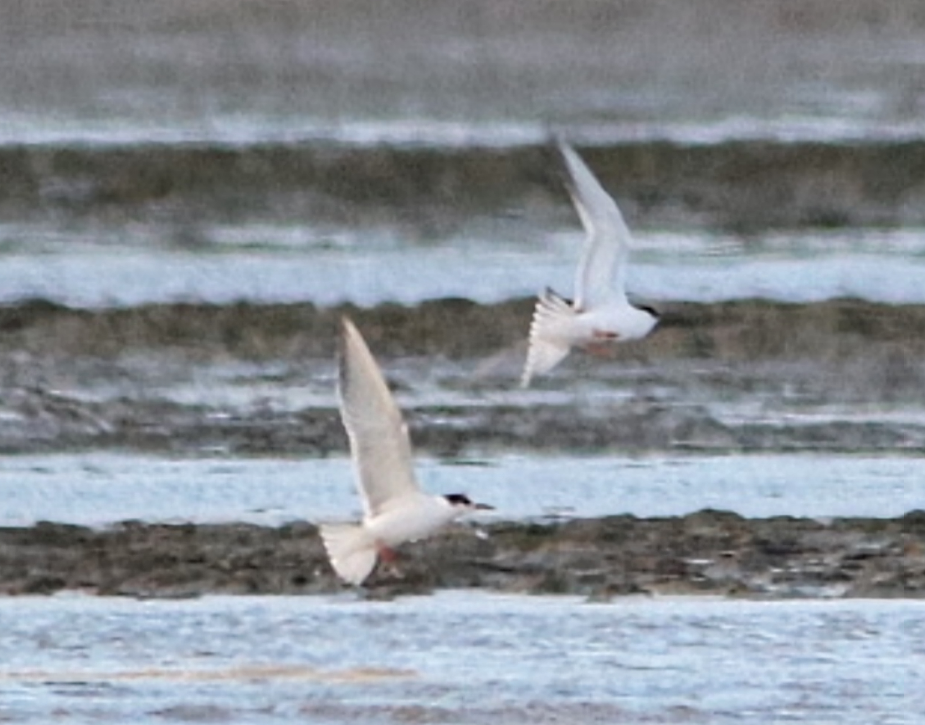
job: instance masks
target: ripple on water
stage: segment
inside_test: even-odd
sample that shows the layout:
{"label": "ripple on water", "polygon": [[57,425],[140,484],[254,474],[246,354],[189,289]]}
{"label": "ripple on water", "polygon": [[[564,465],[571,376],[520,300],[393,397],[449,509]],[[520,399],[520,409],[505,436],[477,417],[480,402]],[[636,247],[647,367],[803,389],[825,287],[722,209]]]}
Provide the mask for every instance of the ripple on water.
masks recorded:
{"label": "ripple on water", "polygon": [[[447,592],[430,597],[371,603],[340,597],[205,598],[197,601],[143,602],[73,596],[41,599],[18,598],[0,601],[0,690],[4,716],[35,719],[66,711],[73,716],[156,721],[164,716],[237,720],[269,715],[282,721],[324,722],[348,716],[359,722],[412,718],[416,721],[539,722],[617,717],[624,722],[779,722],[782,716],[815,721],[835,717],[844,723],[912,722],[925,703],[917,684],[925,673],[915,649],[925,637],[925,604],[899,600],[766,603],[700,599],[624,599],[610,604],[589,604],[570,597],[546,598]],[[49,634],[66,630],[71,634],[61,647]],[[73,641],[83,642],[83,657],[74,658]],[[109,637],[98,637],[98,623],[106,622]]]}

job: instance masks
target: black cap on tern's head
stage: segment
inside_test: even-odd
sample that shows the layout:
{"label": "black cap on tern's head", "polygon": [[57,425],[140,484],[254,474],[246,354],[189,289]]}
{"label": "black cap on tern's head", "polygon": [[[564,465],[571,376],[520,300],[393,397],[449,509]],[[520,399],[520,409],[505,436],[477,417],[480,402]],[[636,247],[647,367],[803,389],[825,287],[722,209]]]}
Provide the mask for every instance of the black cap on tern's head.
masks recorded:
{"label": "black cap on tern's head", "polygon": [[647,305],[639,305],[638,309],[642,310],[650,314],[653,318],[657,320],[661,317],[661,313],[652,307]]}
{"label": "black cap on tern's head", "polygon": [[465,494],[448,494],[443,497],[454,507],[458,507],[470,509],[485,510],[492,510],[495,508],[486,504],[472,502]]}

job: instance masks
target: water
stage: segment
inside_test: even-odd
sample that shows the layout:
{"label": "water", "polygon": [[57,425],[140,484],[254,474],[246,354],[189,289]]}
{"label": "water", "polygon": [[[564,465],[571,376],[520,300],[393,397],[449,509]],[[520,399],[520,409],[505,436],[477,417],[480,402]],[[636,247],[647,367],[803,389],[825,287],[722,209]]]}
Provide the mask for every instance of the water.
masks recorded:
{"label": "water", "polygon": [[[683,515],[706,507],[734,511],[749,518],[785,515],[825,518],[832,516],[894,517],[925,505],[925,458],[806,455],[603,457],[529,457],[509,455],[485,460],[447,462],[425,459],[417,462],[419,476],[426,488],[436,493],[464,492],[497,508],[496,518],[516,520],[556,516],[592,517],[628,513],[642,517]],[[315,522],[361,515],[349,460],[175,459],[91,452],[84,455],[25,456],[0,459],[0,497],[4,501],[0,525],[25,526],[40,520],[96,525],[125,520],[214,522],[247,521],[271,525],[297,519]]]}
{"label": "water", "polygon": [[[110,244],[83,248],[62,242],[43,252],[35,236],[29,238],[33,249],[0,253],[0,303],[39,297],[82,309],[183,301],[221,304],[244,300],[259,303],[311,302],[325,307],[346,302],[368,306],[390,301],[408,304],[445,297],[463,298],[486,304],[533,295],[548,286],[570,295],[581,246],[581,233],[539,234],[532,240],[451,239],[425,245],[407,239],[380,244],[347,239],[342,250],[325,250],[312,243],[284,246],[283,232],[262,228],[249,237],[247,229],[237,229],[239,244],[224,243],[213,253],[196,253],[165,249],[133,249],[127,239],[125,249],[114,255]],[[841,297],[855,297],[881,303],[925,303],[925,232],[911,229],[891,232],[856,230],[845,234],[801,232],[785,236],[778,233],[744,242],[735,238],[692,232],[688,234],[638,234],[639,250],[628,279],[631,293],[650,300],[712,302],[757,297],[792,302],[814,302]],[[21,238],[22,229],[9,238]]]}
{"label": "water", "polygon": [[192,601],[133,601],[72,597],[0,599],[0,714],[7,722],[164,722],[389,722],[543,723],[548,722],[778,723],[782,722],[917,723],[925,705],[921,682],[925,672],[925,603],[910,601],[787,602],[775,603],[672,599],[627,599],[594,605],[571,598],[545,598],[448,592],[433,596],[372,603],[345,598],[208,598]]}

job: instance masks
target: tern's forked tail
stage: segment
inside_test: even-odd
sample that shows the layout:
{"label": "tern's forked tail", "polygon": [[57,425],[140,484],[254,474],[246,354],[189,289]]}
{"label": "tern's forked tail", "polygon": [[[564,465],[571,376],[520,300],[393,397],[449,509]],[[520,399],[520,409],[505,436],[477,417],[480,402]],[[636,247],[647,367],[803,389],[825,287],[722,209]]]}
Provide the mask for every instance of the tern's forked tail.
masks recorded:
{"label": "tern's forked tail", "polygon": [[551,290],[547,288],[537,301],[530,329],[528,355],[521,381],[521,387],[527,387],[534,375],[542,374],[550,370],[566,357],[571,347],[574,334],[574,320],[577,314],[574,308],[564,299]]}
{"label": "tern's forked tail", "polygon": [[377,551],[367,532],[358,524],[325,524],[320,527],[320,534],[333,569],[345,581],[354,585],[360,585],[370,574],[375,566],[377,558]]}

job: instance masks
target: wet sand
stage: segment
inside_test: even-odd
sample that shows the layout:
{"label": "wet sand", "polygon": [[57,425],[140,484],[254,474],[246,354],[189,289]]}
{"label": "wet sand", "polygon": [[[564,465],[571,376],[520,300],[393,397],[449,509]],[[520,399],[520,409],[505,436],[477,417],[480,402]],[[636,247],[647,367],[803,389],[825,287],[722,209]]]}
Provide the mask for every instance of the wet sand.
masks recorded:
{"label": "wet sand", "polygon": [[[463,525],[428,541],[404,546],[397,571],[380,565],[363,590],[363,595],[378,598],[406,594],[425,594],[438,589],[476,588],[513,593],[576,594],[596,599],[633,594],[665,595],[704,594],[757,598],[838,597],[920,597],[925,595],[925,511],[914,511],[896,519],[836,519],[825,521],[787,517],[748,520],[732,513],[707,510],[681,517],[641,519],[626,515],[594,519],[491,524],[478,533]],[[150,525],[126,522],[104,530],[48,523],[21,529],[0,528],[0,591],[5,594],[50,594],[64,590],[132,597],[194,597],[209,593],[248,594],[322,594],[344,590],[327,564],[315,525],[299,522],[273,529],[244,524],[206,525]]]}

